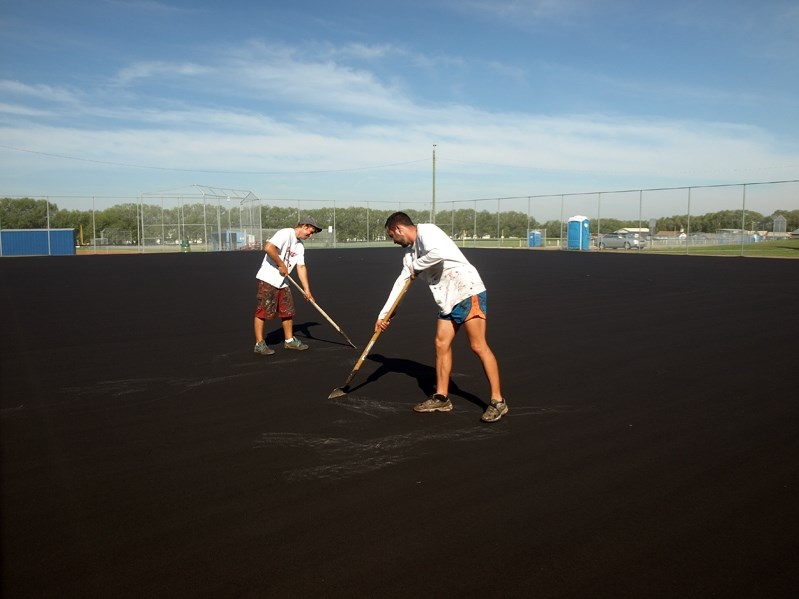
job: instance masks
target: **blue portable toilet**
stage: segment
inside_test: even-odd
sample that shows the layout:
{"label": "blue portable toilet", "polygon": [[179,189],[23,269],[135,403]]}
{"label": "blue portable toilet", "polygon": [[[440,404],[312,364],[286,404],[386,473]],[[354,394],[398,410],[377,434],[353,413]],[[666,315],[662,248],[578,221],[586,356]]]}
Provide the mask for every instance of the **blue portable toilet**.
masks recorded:
{"label": "blue portable toilet", "polygon": [[590,223],[588,217],[578,215],[570,218],[567,225],[567,249],[572,250],[581,250],[586,251],[590,249],[590,236],[589,227]]}
{"label": "blue portable toilet", "polygon": [[528,232],[528,247],[540,247],[542,244],[542,235],[540,230],[533,230]]}

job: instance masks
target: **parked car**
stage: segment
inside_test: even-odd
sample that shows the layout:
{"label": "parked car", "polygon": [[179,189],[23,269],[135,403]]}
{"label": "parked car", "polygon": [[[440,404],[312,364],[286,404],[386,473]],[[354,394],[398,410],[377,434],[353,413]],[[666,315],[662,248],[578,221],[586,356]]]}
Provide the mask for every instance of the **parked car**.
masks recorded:
{"label": "parked car", "polygon": [[626,249],[642,249],[645,245],[645,241],[641,238],[632,233],[610,233],[598,236],[597,241],[597,246],[599,249],[612,248],[617,249],[621,248]]}

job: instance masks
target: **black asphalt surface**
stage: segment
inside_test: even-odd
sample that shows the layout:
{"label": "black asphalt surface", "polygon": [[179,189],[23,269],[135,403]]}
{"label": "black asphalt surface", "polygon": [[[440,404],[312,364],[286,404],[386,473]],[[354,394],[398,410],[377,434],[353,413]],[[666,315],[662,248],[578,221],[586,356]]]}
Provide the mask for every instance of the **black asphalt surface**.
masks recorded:
{"label": "black asphalt surface", "polygon": [[[456,343],[450,413],[416,414],[411,407],[433,390],[435,304],[421,280],[412,285],[390,330],[379,338],[345,398],[330,402],[329,393],[344,383],[359,355],[299,294],[296,330],[311,350],[254,356],[252,329],[259,252],[0,259],[0,312],[2,316],[2,597],[48,597],[388,597],[608,597],[795,597],[799,588],[799,394],[797,390],[799,260],[638,255],[625,253],[466,249],[488,286],[489,342],[497,355],[510,413],[494,425],[479,422],[489,392],[479,364],[462,337]],[[308,268],[318,304],[363,348],[400,266],[399,248],[308,251]],[[270,344],[279,343],[278,325],[267,322]]]}

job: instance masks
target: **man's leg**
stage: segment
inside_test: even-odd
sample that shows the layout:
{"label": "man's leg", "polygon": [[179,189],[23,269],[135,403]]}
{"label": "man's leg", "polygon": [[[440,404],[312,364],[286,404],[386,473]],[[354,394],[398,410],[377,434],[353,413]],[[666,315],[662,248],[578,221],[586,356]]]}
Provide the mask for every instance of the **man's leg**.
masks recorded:
{"label": "man's leg", "polygon": [[306,350],[310,347],[293,335],[293,318],[282,318],[282,327],[284,335],[284,349],[301,350]]}
{"label": "man's leg", "polygon": [[447,412],[452,410],[452,404],[447,396],[450,374],[452,366],[452,357],[451,346],[458,327],[452,321],[439,319],[437,323],[437,330],[435,339],[436,361],[436,392],[428,399],[414,406],[414,410],[418,412]]}
{"label": "man's leg", "polygon": [[264,328],[264,320],[256,315],[254,318],[254,331],[256,342],[254,349],[255,354],[270,355],[274,353],[274,351],[266,345],[263,334]]}
{"label": "man's leg", "polygon": [[264,341],[264,337],[263,333],[264,329],[264,320],[256,316],[254,319],[254,331],[256,344],[257,343]]}
{"label": "man's leg", "polygon": [[308,349],[308,346],[304,344],[294,337],[293,328],[293,318],[296,312],[292,293],[290,287],[284,287],[279,290],[277,312],[281,319],[281,323],[284,336],[284,347],[288,349],[297,349],[301,350]]}
{"label": "man's leg", "polygon": [[498,363],[486,340],[486,320],[482,318],[472,318],[462,325],[465,329],[472,350],[480,359],[490,386],[492,401],[502,401]]}
{"label": "man's leg", "polygon": [[276,289],[263,281],[259,281],[257,293],[257,306],[254,317],[254,332],[256,344],[254,349],[255,353],[265,355],[270,355],[275,352],[265,344],[264,333],[265,321],[275,317],[276,295]]}
{"label": "man's leg", "polygon": [[284,340],[289,340],[293,338],[293,318],[282,318],[282,328],[284,335]]}
{"label": "man's leg", "polygon": [[448,397],[448,389],[452,367],[452,343],[459,327],[450,320],[442,319],[437,320],[437,329],[435,341],[436,361],[436,393]]}

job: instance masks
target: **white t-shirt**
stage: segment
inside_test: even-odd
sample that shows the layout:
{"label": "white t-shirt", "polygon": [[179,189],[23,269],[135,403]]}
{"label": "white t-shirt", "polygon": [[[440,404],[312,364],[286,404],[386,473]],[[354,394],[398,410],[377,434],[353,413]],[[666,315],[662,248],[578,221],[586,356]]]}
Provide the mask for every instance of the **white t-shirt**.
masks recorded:
{"label": "white t-shirt", "polygon": [[[278,251],[290,274],[297,264],[305,265],[304,252],[304,244],[296,236],[294,228],[286,228],[278,231],[268,241],[277,247]],[[256,278],[265,282],[277,288],[287,287],[286,278],[281,275],[277,266],[267,253],[265,255]]]}
{"label": "white t-shirt", "polygon": [[465,257],[461,251],[445,232],[433,224],[418,224],[416,240],[413,245],[405,249],[406,253],[403,258],[403,268],[393,287],[386,303],[380,312],[378,319],[384,319],[410,275],[410,269],[418,273],[417,277],[423,280],[428,284],[441,313],[449,314],[456,305],[465,299],[486,290],[477,270]]}

